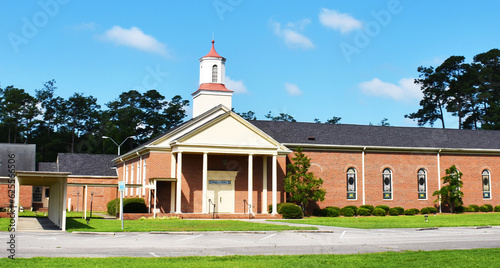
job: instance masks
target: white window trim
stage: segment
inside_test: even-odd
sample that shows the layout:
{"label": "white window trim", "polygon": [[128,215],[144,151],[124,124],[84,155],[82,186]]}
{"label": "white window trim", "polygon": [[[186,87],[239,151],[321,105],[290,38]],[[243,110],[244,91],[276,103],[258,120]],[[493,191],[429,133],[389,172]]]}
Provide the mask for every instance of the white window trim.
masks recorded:
{"label": "white window trim", "polygon": [[[355,184],[354,182],[355,191],[354,189],[355,197],[354,199],[349,199],[346,195],[347,200],[351,200],[355,201],[358,200],[358,187],[357,182],[358,184],[357,176],[357,172],[356,168],[352,167],[350,167],[347,169],[346,176],[346,184],[348,184],[347,177],[348,173],[349,175],[349,170],[352,169],[354,170],[354,176]],[[346,190],[348,194],[349,192],[346,186]]]}
{"label": "white window trim", "polygon": [[[422,199],[418,198],[418,200],[424,201],[428,200],[428,181],[427,170],[424,168],[420,168],[417,173],[417,192],[418,190],[418,183],[419,185],[418,177],[419,171],[422,170],[424,171],[425,187],[425,194],[426,198],[424,199]],[[419,193],[418,191],[417,194]]]}
{"label": "white window trim", "polygon": [[383,179],[382,184],[384,187],[384,172],[385,170],[389,170],[390,178],[390,189],[391,198],[389,199],[384,198],[384,194],[385,192],[382,186],[383,194],[383,200],[393,200],[394,196],[393,179],[393,172],[391,168],[384,168],[382,172],[382,177]]}

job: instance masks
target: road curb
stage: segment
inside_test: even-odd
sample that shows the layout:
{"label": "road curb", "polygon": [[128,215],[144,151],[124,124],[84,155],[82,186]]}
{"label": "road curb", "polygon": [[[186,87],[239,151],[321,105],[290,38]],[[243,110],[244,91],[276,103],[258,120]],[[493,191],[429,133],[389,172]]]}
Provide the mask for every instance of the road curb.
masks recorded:
{"label": "road curb", "polygon": [[83,234],[100,235],[115,235],[115,233],[113,232],[88,232],[74,231],[76,232],[72,232],[72,234]]}
{"label": "road curb", "polygon": [[268,232],[264,231],[223,231],[223,233],[242,233],[257,234],[265,234]]}
{"label": "road curb", "polygon": [[152,231],[148,233],[151,234],[166,234],[183,235],[192,235],[195,233],[191,232],[179,232],[163,231]]}
{"label": "road curb", "polygon": [[296,233],[334,233],[334,231],[330,230],[294,230],[291,232]]}
{"label": "road curb", "polygon": [[492,226],[477,226],[472,228],[477,229],[481,229],[488,228],[492,228]]}
{"label": "road curb", "polygon": [[421,228],[415,229],[418,231],[432,230],[436,230],[439,228],[437,227],[430,227],[426,228]]}

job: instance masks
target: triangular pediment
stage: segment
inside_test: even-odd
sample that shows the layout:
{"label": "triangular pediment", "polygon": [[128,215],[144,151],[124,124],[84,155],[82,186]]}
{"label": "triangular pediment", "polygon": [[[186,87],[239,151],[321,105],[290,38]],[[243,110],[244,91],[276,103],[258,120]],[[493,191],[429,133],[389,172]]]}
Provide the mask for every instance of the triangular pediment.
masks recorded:
{"label": "triangular pediment", "polygon": [[205,146],[230,147],[239,148],[278,148],[280,144],[269,136],[234,113],[229,112],[201,126],[197,129],[179,138],[177,144],[182,145],[189,145],[194,146],[198,145]]}

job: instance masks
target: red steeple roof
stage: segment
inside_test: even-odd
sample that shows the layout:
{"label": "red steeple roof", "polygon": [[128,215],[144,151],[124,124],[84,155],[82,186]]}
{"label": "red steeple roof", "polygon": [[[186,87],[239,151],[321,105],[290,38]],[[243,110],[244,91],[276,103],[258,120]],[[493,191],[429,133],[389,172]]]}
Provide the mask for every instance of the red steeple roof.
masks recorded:
{"label": "red steeple roof", "polygon": [[213,39],[212,42],[212,47],[209,53],[203,57],[202,58],[209,57],[224,58],[218,54],[215,49],[214,46],[215,41]]}

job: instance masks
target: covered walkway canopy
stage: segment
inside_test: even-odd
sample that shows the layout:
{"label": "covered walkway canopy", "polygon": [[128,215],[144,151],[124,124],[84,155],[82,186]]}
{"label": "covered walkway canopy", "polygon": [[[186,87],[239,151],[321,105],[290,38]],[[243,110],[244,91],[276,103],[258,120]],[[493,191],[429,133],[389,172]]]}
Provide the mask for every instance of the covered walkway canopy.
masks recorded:
{"label": "covered walkway canopy", "polygon": [[66,207],[67,185],[67,179],[71,172],[46,172],[24,171],[16,171],[15,186],[15,206],[17,210],[15,216],[15,223],[19,222],[18,218],[20,190],[20,185],[45,186],[50,186],[50,194],[48,210],[48,219],[56,225],[64,232],[66,229]]}

